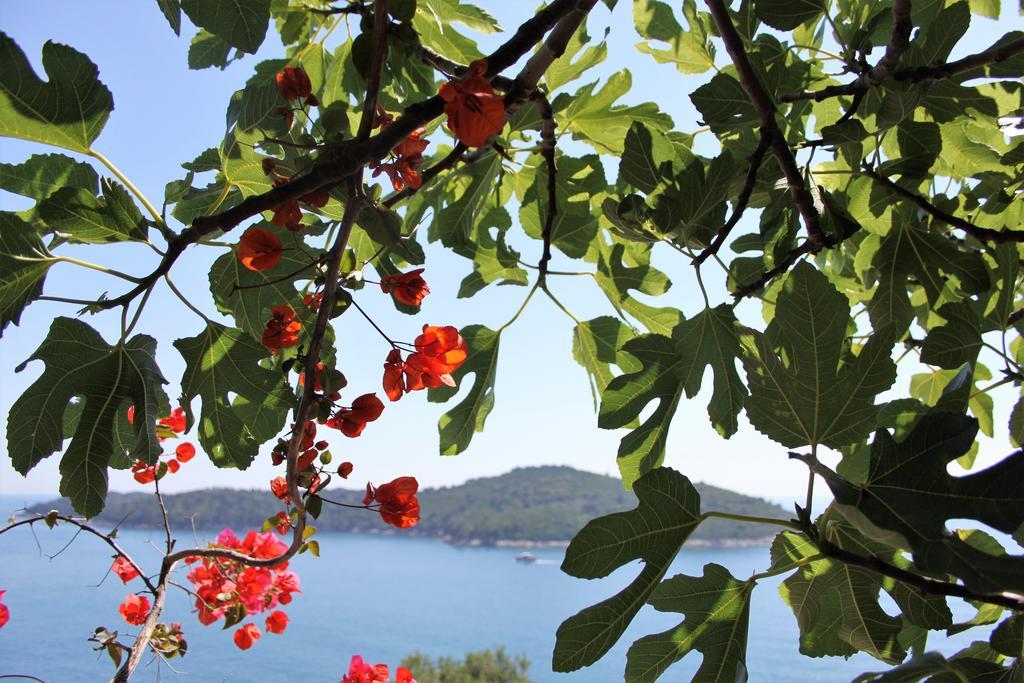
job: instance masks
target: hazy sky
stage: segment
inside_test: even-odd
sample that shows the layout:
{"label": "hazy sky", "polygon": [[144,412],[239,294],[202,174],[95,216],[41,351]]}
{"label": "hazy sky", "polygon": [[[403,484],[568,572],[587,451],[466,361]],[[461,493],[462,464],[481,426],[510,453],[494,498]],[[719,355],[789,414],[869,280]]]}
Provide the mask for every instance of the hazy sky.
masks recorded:
{"label": "hazy sky", "polygon": [[[354,462],[353,486],[414,474],[425,486],[448,485],[529,465],[564,464],[595,472],[616,473],[615,454],[622,431],[599,430],[585,372],[571,357],[572,321],[543,297],[537,295],[517,323],[503,333],[495,390],[496,402],[484,433],[475,435],[470,450],[456,457],[438,456],[437,418],[454,404],[428,404],[424,392],[405,396],[355,440],[323,428],[336,460]],[[259,54],[220,70],[188,71],[186,57],[193,29],[183,16],[183,37],[176,38],[153,2],[134,0],[80,3],[37,0],[2,13],[0,28],[18,42],[41,75],[40,50],[47,38],[67,44],[90,56],[113,95],[116,107],[96,145],[159,207],[165,183],[185,176],[179,165],[221,140],[227,99],[251,74],[255,62],[281,55],[272,30]],[[725,442],[710,427],[706,413],[711,377],[708,373],[702,394],[680,406],[672,427],[666,463],[695,479],[751,494],[775,498],[802,495],[805,484],[804,468],[787,460],[785,450],[757,434],[743,421],[739,434]],[[522,287],[489,287],[469,301],[454,298],[461,280],[471,269],[469,261],[429,248],[426,276],[432,291],[418,317],[397,314],[386,298],[369,287],[358,295],[360,302],[393,337],[411,340],[423,323],[500,326],[513,314],[528,290]],[[654,101],[674,118],[677,129],[694,131],[698,117],[686,96],[707,77],[687,77],[634,51],[631,3],[623,1],[612,15],[602,3],[591,13],[590,34],[598,40],[610,24],[609,56],[599,72],[603,78],[622,67],[632,71],[634,87],[624,102]],[[36,349],[54,315],[75,315],[71,306],[37,301],[25,311],[20,327],[9,326],[0,343],[0,425],[6,433],[9,407],[44,368],[38,361],[16,375],[12,370]],[[158,361],[169,382],[167,389],[174,405],[184,364],[170,341],[197,334],[203,324],[160,285],[152,297],[136,330],[158,338]],[[380,389],[382,363],[389,347],[353,312],[338,320],[340,368],[349,379],[348,398]],[[212,486],[264,487],[277,472],[264,452],[247,471],[217,470],[200,455],[161,483],[168,492]],[[204,311],[217,318],[206,282],[209,266],[223,250],[193,246],[172,272],[175,283]],[[106,290],[117,296],[123,282],[62,263],[51,270],[46,285],[47,294],[80,297]],[[0,494],[56,493],[59,454],[46,459],[24,479],[11,469],[4,442],[0,466]],[[580,320],[613,313],[589,278],[557,278],[550,284]],[[152,269],[155,255],[143,246],[77,247],[68,253],[140,275]],[[703,306],[690,269],[683,259],[662,256],[656,263],[671,276],[675,287],[659,301],[693,315]],[[510,30],[528,16],[529,2],[481,2]],[[61,151],[0,137],[0,161],[16,164],[32,154]],[[509,240],[527,262],[537,263],[540,244],[513,230]],[[84,319],[113,342],[119,330],[117,311]],[[128,473],[111,471],[111,490],[140,490]],[[994,35],[997,23],[973,17],[986,46]],[[17,210],[27,205],[19,198],[0,191],[0,209]],[[1012,405],[997,398],[997,437]],[[716,302],[727,300],[717,273],[709,284]],[[989,455],[1005,452],[1004,438],[984,449]],[[753,322],[758,311],[747,303],[741,311]],[[589,147],[573,146],[572,153],[590,153]],[[591,74],[568,89],[596,78]]]}

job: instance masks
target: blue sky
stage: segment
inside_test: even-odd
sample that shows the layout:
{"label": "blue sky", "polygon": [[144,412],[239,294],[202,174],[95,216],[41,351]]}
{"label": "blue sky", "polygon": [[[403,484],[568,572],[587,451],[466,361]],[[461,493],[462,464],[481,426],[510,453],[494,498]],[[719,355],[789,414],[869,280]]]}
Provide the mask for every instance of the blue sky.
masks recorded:
{"label": "blue sky", "polygon": [[[623,432],[599,430],[585,373],[571,358],[572,321],[539,295],[503,337],[497,377],[495,409],[467,452],[455,457],[438,456],[436,420],[450,405],[427,404],[425,394],[413,394],[394,404],[356,440],[330,433],[334,458],[355,463],[354,485],[411,474],[427,486],[459,484],[469,478],[499,474],[523,465],[564,464],[595,472],[616,474],[615,453]],[[179,165],[221,140],[227,97],[249,77],[256,61],[281,55],[271,30],[260,53],[222,70],[188,71],[186,57],[193,30],[185,18],[182,38],[175,38],[153,1],[74,3],[37,0],[4,13],[0,27],[17,41],[41,75],[40,50],[47,38],[67,44],[87,54],[100,68],[100,79],[112,90],[116,107],[94,147],[111,160],[159,207],[165,183],[185,175]],[[731,441],[722,440],[710,427],[705,410],[711,376],[700,396],[681,405],[673,424],[666,463],[695,479],[756,495],[776,498],[801,496],[806,481],[802,466],[788,461],[784,449],[761,437],[745,423]],[[489,287],[471,300],[455,299],[460,281],[472,268],[468,262],[437,249],[428,249],[426,277],[432,290],[417,318],[397,314],[383,296],[364,289],[358,300],[393,337],[411,339],[423,323],[500,326],[513,314],[528,290],[520,287]],[[688,77],[635,52],[630,2],[622,1],[613,15],[600,3],[590,19],[590,35],[599,38],[610,24],[609,57],[598,71],[602,78],[623,67],[632,71],[634,87],[624,102],[654,101],[675,120],[677,129],[693,131],[698,117],[686,96],[707,77]],[[7,433],[6,414],[16,398],[43,370],[37,361],[16,375],[12,370],[37,347],[54,315],[75,315],[70,306],[39,301],[25,310],[20,327],[9,326],[0,345],[0,427]],[[198,332],[202,323],[163,287],[157,288],[136,329],[159,339],[158,360],[170,383],[167,389],[173,403],[184,363],[169,342]],[[341,368],[350,381],[349,396],[380,389],[381,366],[388,347],[361,318],[353,314],[339,319]],[[199,456],[165,481],[164,489],[174,491],[212,486],[263,487],[277,474],[265,452],[247,471],[217,470]],[[194,246],[172,271],[175,283],[200,308],[215,318],[205,274],[221,249]],[[45,286],[47,294],[77,297],[106,290],[117,295],[122,282],[62,263],[53,268]],[[25,479],[12,470],[5,452],[0,459],[0,494],[55,493],[59,454],[45,460]],[[613,312],[588,278],[559,278],[552,283],[555,292],[581,320]],[[152,268],[154,254],[139,245],[102,248],[79,247],[67,253],[140,275]],[[658,261],[675,285],[661,301],[692,315],[703,306],[689,266],[679,258]],[[530,2],[482,2],[510,30],[528,16]],[[0,137],[0,162],[17,163],[32,154],[59,151]],[[118,334],[118,313],[85,318],[112,342]],[[537,263],[540,244],[514,233],[510,240],[528,262]],[[111,471],[112,490],[139,490],[129,474]],[[995,35],[996,23],[975,17],[985,44]],[[0,191],[0,209],[23,209],[20,199]],[[711,282],[712,300],[726,301],[720,282]],[[754,321],[758,312],[747,303],[745,313]],[[591,150],[575,145],[568,151],[583,154]],[[486,38],[485,50],[502,36]],[[996,414],[996,425],[1005,424],[1005,415]]]}

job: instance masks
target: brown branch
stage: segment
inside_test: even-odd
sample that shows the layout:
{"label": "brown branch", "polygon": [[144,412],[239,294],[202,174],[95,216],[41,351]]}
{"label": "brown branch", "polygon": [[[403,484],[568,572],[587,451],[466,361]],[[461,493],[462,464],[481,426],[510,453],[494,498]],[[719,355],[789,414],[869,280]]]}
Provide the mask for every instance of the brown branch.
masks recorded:
{"label": "brown branch", "polygon": [[[168,240],[167,250],[157,267],[134,288],[121,296],[95,303],[100,308],[107,309],[125,305],[154,285],[157,280],[168,272],[188,246],[217,231],[229,231],[245,220],[288,201],[322,188],[335,185],[358,171],[367,163],[381,159],[410,134],[443,113],[444,101],[439,95],[408,106],[401,117],[376,135],[363,140],[350,140],[342,142],[317,159],[309,173],[260,194],[248,197],[233,207],[217,214],[196,218],[191,226]],[[545,34],[565,16],[578,11],[577,4],[580,0],[554,0],[520,26],[513,36],[487,57],[488,77],[492,77],[514,64],[543,38]]]}
{"label": "brown branch", "polygon": [[366,95],[356,139],[360,141],[365,140],[371,132],[376,115],[377,103],[381,85],[381,77],[387,53],[387,37],[389,25],[388,10],[388,0],[375,0],[374,4],[372,42],[373,48],[369,69],[366,80]]}
{"label": "brown branch", "polygon": [[712,243],[693,260],[692,265],[697,268],[705,261],[720,250],[727,238],[742,216],[746,209],[757,179],[758,173],[769,145],[768,140],[762,135],[758,145],[750,157],[747,176],[734,205],[732,214],[726,223],[718,232]]}
{"label": "brown branch", "polygon": [[[415,49],[417,55],[425,64],[447,76],[462,78],[468,71],[468,66],[459,63],[445,57],[420,43]],[[511,90],[514,84],[513,79],[500,75],[495,75],[490,78],[490,82],[498,89],[507,92]]]}
{"label": "brown branch", "polygon": [[23,525],[31,526],[40,522],[47,522],[48,519],[59,520],[77,527],[81,530],[91,534],[99,538],[109,545],[119,555],[125,558],[138,573],[140,578],[151,593],[156,594],[157,588],[149,579],[138,564],[109,536],[86,524],[68,516],[58,515],[51,517],[47,515],[38,515],[38,516],[12,523],[0,529],[0,535]]}
{"label": "brown branch", "polygon": [[734,26],[728,10],[722,0],[706,0],[727,50],[737,71],[741,85],[761,118],[761,135],[767,139],[785,177],[794,203],[800,214],[808,234],[808,251],[815,253],[828,244],[820,225],[820,217],[814,206],[813,198],[804,181],[795,159],[775,118],[776,110],[775,104],[761,83],[747,56],[743,41]]}
{"label": "brown branch", "polygon": [[538,265],[538,281],[542,286],[545,281],[548,267],[552,255],[551,250],[554,222],[558,213],[557,200],[557,168],[555,155],[557,140],[556,134],[557,130],[552,107],[546,96],[538,90],[534,90],[531,98],[536,105],[542,119],[541,132],[541,155],[545,162],[547,173],[547,209],[542,234],[543,249],[541,258]]}
{"label": "brown branch", "polygon": [[448,155],[421,174],[421,183],[419,187],[415,188],[408,186],[401,191],[393,194],[382,201],[382,205],[389,208],[403,200],[415,194],[442,172],[455,166],[461,159],[467,148],[463,143],[458,142]]}
{"label": "brown branch", "polygon": [[864,86],[876,86],[884,80],[897,66],[904,52],[908,49],[913,25],[911,15],[911,0],[893,0],[892,13],[893,31],[884,55],[874,67],[858,78],[858,82],[862,82]]}
{"label": "brown branch", "polygon": [[231,295],[237,291],[264,287],[288,280],[305,271],[324,262],[326,255],[321,256],[290,273],[261,283],[249,285],[242,285],[235,283],[232,288]]}
{"label": "brown branch", "polygon": [[773,268],[765,272],[756,280],[739,288],[733,295],[736,300],[746,297],[759,291],[770,281],[779,275],[784,273],[801,257],[812,252],[812,248],[808,240],[800,245],[789,251],[779,263]]}
{"label": "brown branch", "polygon": [[824,555],[841,561],[847,564],[858,566],[902,582],[917,589],[922,593],[948,596],[997,605],[1019,611],[1024,611],[1024,597],[1009,593],[977,593],[960,584],[935,579],[902,569],[873,556],[865,557],[844,549],[825,539],[817,538],[812,541]]}
{"label": "brown branch", "polygon": [[1024,231],[1020,231],[1004,229],[998,230],[979,226],[967,220],[943,211],[929,202],[923,197],[905,188],[870,168],[863,168],[862,173],[904,198],[910,201],[927,213],[938,220],[951,226],[963,230],[977,240],[998,243],[1013,243],[1024,242]]}
{"label": "brown branch", "polygon": [[948,78],[957,74],[990,64],[1000,63],[1024,51],[1024,36],[1001,45],[997,43],[985,50],[951,62],[919,67],[909,67],[897,70],[893,75],[896,80],[903,81],[916,81]]}
{"label": "brown branch", "polygon": [[1006,326],[1009,327],[1014,326],[1018,322],[1024,318],[1024,307],[1015,311],[1009,315],[1006,322]]}

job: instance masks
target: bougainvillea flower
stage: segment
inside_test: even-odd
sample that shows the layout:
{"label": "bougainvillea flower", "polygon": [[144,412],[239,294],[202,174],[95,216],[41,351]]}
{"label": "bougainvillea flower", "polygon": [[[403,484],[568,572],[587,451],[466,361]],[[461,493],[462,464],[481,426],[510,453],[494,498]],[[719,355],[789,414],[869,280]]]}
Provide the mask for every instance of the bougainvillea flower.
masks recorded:
{"label": "bougainvillea flower", "polygon": [[178,472],[180,468],[180,464],[177,460],[172,458],[167,461],[166,464],[169,472],[173,474]]}
{"label": "bougainvillea flower", "polygon": [[237,250],[237,257],[247,269],[255,271],[262,271],[271,269],[278,265],[282,256],[282,247],[279,237],[268,231],[254,226],[247,229],[241,237]]}
{"label": "bougainvillea flower", "polygon": [[262,345],[274,353],[282,349],[293,346],[298,342],[298,337],[302,327],[301,323],[297,321],[295,311],[288,305],[272,307],[272,318],[268,321],[267,326],[262,336]]}
{"label": "bougainvillea flower", "polygon": [[278,91],[284,99],[291,100],[306,98],[312,94],[312,88],[310,80],[306,72],[300,67],[285,67],[283,71],[277,74],[275,78]]}
{"label": "bougainvillea flower", "polygon": [[184,463],[190,460],[195,456],[196,450],[193,444],[186,442],[176,446],[175,453],[179,462]]}
{"label": "bougainvillea flower", "polygon": [[411,162],[418,159],[422,164],[422,154],[431,142],[421,137],[425,129],[418,129],[409,134],[404,140],[392,149],[392,153],[399,157]]}
{"label": "bougainvillea flower", "polygon": [[420,507],[416,496],[418,488],[418,482],[414,477],[404,476],[379,486],[374,490],[374,500],[380,504],[378,511],[385,522],[399,528],[407,528],[416,525],[420,518]]}
{"label": "bougainvillea flower", "polygon": [[284,633],[288,624],[288,616],[283,612],[278,610],[273,612],[266,618],[265,624],[266,632],[278,634]]}
{"label": "bougainvillea flower", "polygon": [[395,275],[385,275],[381,280],[380,285],[383,293],[392,293],[395,299],[410,306],[418,307],[430,290],[427,284],[421,275],[424,271],[423,267],[408,272]]}
{"label": "bougainvillea flower", "polygon": [[390,401],[398,401],[406,391],[403,371],[405,364],[402,359],[400,349],[394,348],[389,352],[384,365],[383,388]]}
{"label": "bougainvillea flower", "polygon": [[372,177],[377,177],[382,171],[388,176],[393,186],[396,191],[401,191],[407,187],[414,189],[418,189],[422,184],[422,178],[416,170],[406,160],[398,160],[394,162],[380,163],[375,167]]}
{"label": "bougainvillea flower", "polygon": [[273,214],[271,221],[273,225],[286,228],[294,233],[303,230],[302,219],[302,213],[296,199],[290,199],[283,203],[272,208]]}
{"label": "bougainvillea flower", "polygon": [[136,481],[141,484],[147,484],[156,480],[156,467],[148,464],[140,460],[135,463],[132,467],[133,476]]}
{"label": "bougainvillea flower", "polygon": [[[2,628],[9,622],[10,618],[10,612],[8,607],[1,602],[0,603],[0,628]],[[1,601],[6,591],[4,590],[0,590],[0,599]]]}
{"label": "bougainvillea flower", "polygon": [[456,383],[450,374],[463,364],[467,357],[467,346],[456,328],[449,326],[431,326],[425,325],[422,334],[413,341],[417,351],[408,356],[404,370],[406,377],[406,392],[428,388],[437,388],[443,384],[454,387]]}
{"label": "bougainvillea flower", "polygon": [[341,683],[385,683],[388,681],[390,672],[388,666],[384,664],[379,664],[372,666],[365,662],[361,656],[355,655],[350,659],[350,666],[348,674],[343,677]]}
{"label": "bougainvillea flower", "polygon": [[325,423],[329,426],[339,430],[347,436],[354,438],[361,434],[367,423],[377,420],[385,407],[376,394],[364,394],[353,401],[351,408],[341,408]]}
{"label": "bougainvillea flower", "polygon": [[148,598],[134,594],[129,594],[125,598],[118,610],[124,619],[129,625],[138,626],[144,622],[149,614],[151,606]]}
{"label": "bougainvillea flower", "polygon": [[169,416],[160,419],[157,423],[169,427],[173,433],[184,433],[186,429],[186,416],[183,408],[179,406],[175,408]]}
{"label": "bougainvillea flower", "polygon": [[469,147],[478,147],[484,145],[491,137],[500,133],[505,123],[505,107],[503,98],[495,94],[490,83],[483,77],[487,70],[486,60],[477,60],[470,64],[466,77],[462,80],[445,83],[440,87],[439,94],[445,101],[444,111],[448,118],[447,126],[458,140]]}
{"label": "bougainvillea flower", "polygon": [[270,481],[270,486],[271,490],[275,496],[275,497],[288,503],[290,500],[287,481],[284,477],[279,476]]}
{"label": "bougainvillea flower", "polygon": [[262,633],[253,623],[248,623],[235,631],[233,638],[234,642],[239,649],[246,650],[253,646],[255,641],[262,637]]}
{"label": "bougainvillea flower", "polygon": [[396,673],[395,683],[417,683],[409,669],[405,667],[399,667]]}
{"label": "bougainvillea flower", "polygon": [[120,579],[125,584],[139,576],[139,574],[134,565],[130,562],[122,555],[118,555],[113,562],[111,569]]}
{"label": "bougainvillea flower", "polygon": [[284,535],[291,529],[291,522],[288,514],[282,511],[277,514],[277,518],[279,521],[274,528],[279,534]]}
{"label": "bougainvillea flower", "polygon": [[352,472],[354,468],[353,464],[349,461],[345,461],[340,464],[337,471],[339,475],[344,479],[347,479]]}

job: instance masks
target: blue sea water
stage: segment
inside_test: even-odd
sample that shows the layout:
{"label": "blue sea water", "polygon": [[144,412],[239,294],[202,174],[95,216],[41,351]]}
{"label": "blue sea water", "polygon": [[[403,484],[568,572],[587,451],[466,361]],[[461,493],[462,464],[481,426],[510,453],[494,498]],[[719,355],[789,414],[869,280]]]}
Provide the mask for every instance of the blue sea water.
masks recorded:
{"label": "blue sea water", "polygon": [[[512,654],[524,654],[532,661],[531,678],[537,682],[621,682],[628,645],[638,637],[672,627],[682,617],[645,608],[613,650],[593,666],[572,674],[553,674],[549,667],[556,629],[563,619],[619,590],[634,577],[639,565],[626,566],[604,580],[587,581],[571,578],[559,570],[563,549],[537,549],[537,564],[516,563],[517,549],[452,547],[438,541],[341,534],[321,534],[321,558],[302,555],[292,563],[304,590],[286,609],[292,621],[284,635],[265,634],[248,652],[239,651],[231,641],[232,630],[201,626],[190,612],[190,600],[181,590],[171,593],[166,621],[181,621],[191,650],[184,659],[173,661],[181,676],[151,661],[139,670],[133,681],[247,682],[258,681],[337,682],[353,653],[395,667],[402,657],[418,649],[432,655],[455,655],[502,645]],[[97,626],[127,630],[116,610],[127,591],[113,574],[104,578],[111,561],[111,550],[97,538],[80,535],[65,551],[50,559],[74,537],[72,529],[39,527],[35,537],[26,527],[0,536],[0,590],[5,590],[12,621],[0,632],[0,674],[31,674],[50,683],[108,680],[113,666],[105,654],[92,653],[87,638]],[[793,615],[777,596],[778,578],[761,581],[753,595],[747,663],[751,681],[769,683],[849,681],[861,671],[887,668],[869,657],[809,659],[798,654],[798,631]],[[669,573],[701,574],[704,563],[720,563],[741,578],[768,567],[768,548],[686,548]],[[145,568],[158,566],[161,537],[158,532],[123,530],[118,540]],[[694,652],[663,675],[662,681],[690,681],[699,664],[701,654]],[[942,649],[953,652],[970,642],[966,634]]]}

